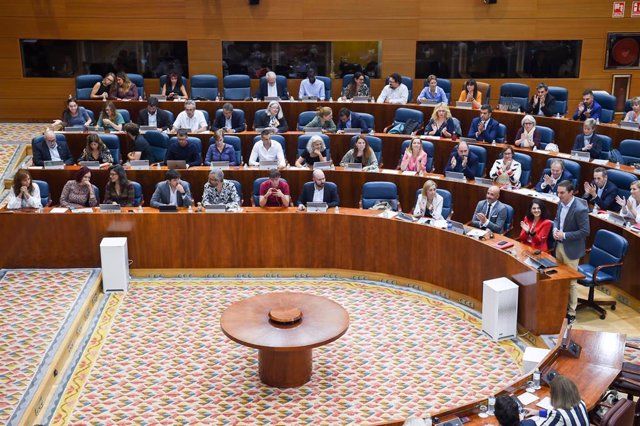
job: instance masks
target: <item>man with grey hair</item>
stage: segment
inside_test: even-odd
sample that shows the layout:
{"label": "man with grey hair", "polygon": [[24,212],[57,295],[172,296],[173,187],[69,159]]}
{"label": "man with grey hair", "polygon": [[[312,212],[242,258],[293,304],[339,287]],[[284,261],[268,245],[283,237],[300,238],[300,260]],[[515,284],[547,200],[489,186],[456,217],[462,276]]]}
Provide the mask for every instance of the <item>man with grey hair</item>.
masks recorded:
{"label": "man with grey hair", "polygon": [[224,172],[220,169],[214,169],[209,173],[208,181],[204,186],[203,200],[202,202],[204,206],[211,205],[225,205],[226,210],[238,209],[240,205],[240,197],[233,182],[224,179]]}
{"label": "man with grey hair", "polygon": [[304,184],[302,191],[298,200],[298,207],[301,211],[305,210],[307,202],[326,202],[328,207],[337,207],[340,201],[337,190],[337,186],[331,182],[326,182],[326,178],[324,172],[319,169],[313,170],[313,181]]}
{"label": "man with grey hair", "polygon": [[44,132],[43,140],[36,142],[38,138],[34,138],[32,142],[33,162],[34,166],[43,166],[45,161],[63,161],[65,165],[73,165],[74,161],[67,144],[63,137],[61,140],[57,140],[56,135],[52,130],[48,129]]}
{"label": "man with grey hair", "polygon": [[260,80],[259,88],[256,94],[256,98],[263,101],[265,97],[278,97],[285,100],[289,99],[289,96],[286,84],[286,80],[284,81],[278,81],[276,74],[272,71],[268,71],[265,78]]}
{"label": "man with grey hair", "polygon": [[202,111],[197,110],[195,101],[191,100],[186,100],[184,106],[185,110],[179,113],[173,125],[173,130],[174,132],[180,129],[188,129],[190,133],[198,133],[207,131],[208,127],[207,121]]}
{"label": "man with grey hair", "polygon": [[544,170],[540,179],[535,188],[537,192],[555,194],[557,191],[557,185],[562,181],[567,180],[571,181],[575,178],[569,171],[565,170],[564,163],[561,159],[554,159],[551,163],[550,168]]}

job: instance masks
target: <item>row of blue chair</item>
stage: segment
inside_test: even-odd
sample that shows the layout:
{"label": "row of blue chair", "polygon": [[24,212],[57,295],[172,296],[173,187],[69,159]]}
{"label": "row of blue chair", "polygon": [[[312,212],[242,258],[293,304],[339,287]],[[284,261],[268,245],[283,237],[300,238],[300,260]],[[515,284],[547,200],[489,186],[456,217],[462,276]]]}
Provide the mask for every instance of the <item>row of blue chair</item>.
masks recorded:
{"label": "row of blue chair", "polygon": [[[41,201],[42,206],[46,206],[50,205],[51,201],[49,184],[45,181],[39,180],[34,179],[33,182],[38,185],[40,193]],[[143,198],[142,187],[140,183],[134,181],[130,181],[134,188],[134,206],[139,206],[143,204]],[[100,200],[100,190],[96,185],[92,185],[96,199]]]}

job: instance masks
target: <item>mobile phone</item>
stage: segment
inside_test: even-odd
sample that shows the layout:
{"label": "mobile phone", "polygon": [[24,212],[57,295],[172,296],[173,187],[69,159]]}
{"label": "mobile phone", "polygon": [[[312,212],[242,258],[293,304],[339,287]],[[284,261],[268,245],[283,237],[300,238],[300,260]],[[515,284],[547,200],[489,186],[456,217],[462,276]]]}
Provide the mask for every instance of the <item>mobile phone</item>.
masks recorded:
{"label": "mobile phone", "polygon": [[463,424],[466,423],[468,423],[470,420],[470,418],[465,416],[466,417],[461,417],[460,420]]}
{"label": "mobile phone", "polygon": [[553,269],[549,269],[551,270],[546,270],[545,273],[547,275],[551,275],[557,273],[557,270]]}
{"label": "mobile phone", "polygon": [[496,244],[499,246],[503,246],[508,244],[508,241],[504,240],[501,241]]}

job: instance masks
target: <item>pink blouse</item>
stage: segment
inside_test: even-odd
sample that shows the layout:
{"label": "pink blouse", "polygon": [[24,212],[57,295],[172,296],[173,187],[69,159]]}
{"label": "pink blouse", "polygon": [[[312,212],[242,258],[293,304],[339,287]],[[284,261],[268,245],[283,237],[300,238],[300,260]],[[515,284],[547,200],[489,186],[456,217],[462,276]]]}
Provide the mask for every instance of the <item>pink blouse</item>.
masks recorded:
{"label": "pink blouse", "polygon": [[418,164],[419,162],[421,165],[420,170],[426,173],[427,154],[423,149],[417,158],[413,156],[409,153],[405,151],[405,153],[402,162],[403,162],[409,158],[405,171],[418,171]]}

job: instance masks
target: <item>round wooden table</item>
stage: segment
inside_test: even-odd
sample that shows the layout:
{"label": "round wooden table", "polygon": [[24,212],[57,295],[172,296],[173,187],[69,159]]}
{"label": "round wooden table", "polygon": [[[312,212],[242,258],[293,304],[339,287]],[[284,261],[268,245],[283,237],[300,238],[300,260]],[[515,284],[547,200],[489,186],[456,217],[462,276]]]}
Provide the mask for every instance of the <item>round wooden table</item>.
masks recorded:
{"label": "round wooden table", "polygon": [[[259,350],[259,375],[262,382],[270,386],[282,388],[300,387],[310,380],[312,372],[312,349],[335,341],[347,331],[349,324],[349,315],[342,306],[324,297],[301,293],[283,292],[254,296],[235,303],[226,309],[222,315],[220,322],[222,330],[227,337],[236,342]],[[271,311],[285,308],[299,308],[303,318],[293,323],[283,324],[273,321],[268,317]]]}

